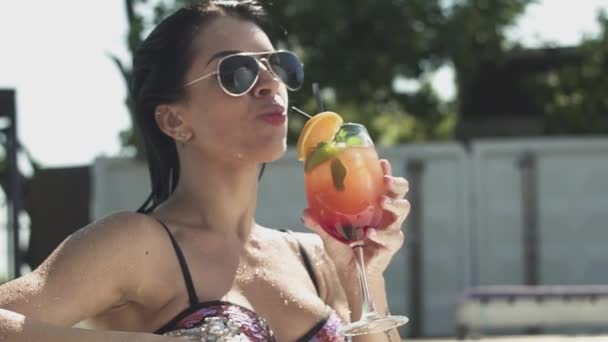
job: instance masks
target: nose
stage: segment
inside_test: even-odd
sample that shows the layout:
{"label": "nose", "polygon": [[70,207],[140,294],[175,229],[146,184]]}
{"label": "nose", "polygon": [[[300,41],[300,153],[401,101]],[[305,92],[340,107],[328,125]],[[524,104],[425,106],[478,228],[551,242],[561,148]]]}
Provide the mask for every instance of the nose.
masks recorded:
{"label": "nose", "polygon": [[256,97],[263,97],[274,96],[279,90],[282,85],[282,83],[272,72],[266,60],[264,59],[257,62],[260,64],[259,78],[258,81],[252,90],[251,94]]}

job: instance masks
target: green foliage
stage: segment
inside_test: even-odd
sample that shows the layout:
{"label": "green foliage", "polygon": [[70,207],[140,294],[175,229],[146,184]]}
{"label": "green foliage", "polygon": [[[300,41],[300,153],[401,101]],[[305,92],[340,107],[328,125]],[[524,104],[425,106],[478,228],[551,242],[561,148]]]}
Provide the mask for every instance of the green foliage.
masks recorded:
{"label": "green foliage", "polygon": [[[410,94],[398,93],[392,85],[396,77],[419,78],[440,65],[444,60],[437,43],[445,17],[439,1],[420,0],[412,1],[398,1],[388,0],[366,1],[361,0],[341,1],[310,0],[306,1],[274,1],[267,6],[275,22],[283,27],[287,33],[286,37],[280,38],[282,45],[299,53],[306,65],[306,83],[302,91],[292,97],[291,102],[311,113],[317,112],[310,85],[317,81],[325,90],[330,89],[332,96],[324,97],[326,108],[338,112],[348,121],[360,122],[368,128],[373,139],[382,144],[388,144],[411,140],[420,134],[413,132],[420,126],[413,123],[430,122],[425,114],[430,112],[442,116],[440,107],[424,108],[424,112],[410,109],[408,106],[428,101],[438,105],[437,96],[431,88],[425,88],[422,93]],[[302,119],[290,126],[289,141],[294,142],[303,123]],[[405,131],[385,131],[386,126],[399,127]],[[417,113],[415,117],[409,113]]]}
{"label": "green foliage", "polygon": [[605,92],[608,87],[608,19],[605,13],[601,13],[598,19],[601,29],[601,33],[598,37],[585,39],[577,49],[577,53],[580,57],[580,63],[570,64],[558,69],[539,75],[529,80],[529,86],[536,100],[544,109],[549,134],[573,135],[592,134],[608,134],[608,98]]}
{"label": "green foliage", "polygon": [[[305,60],[307,82],[317,82],[333,91],[327,107],[338,112],[348,120],[360,122],[367,126],[373,139],[384,145],[415,141],[452,139],[457,119],[456,113],[457,103],[441,101],[428,78],[440,66],[448,62],[456,67],[459,89],[476,77],[479,65],[485,60],[500,60],[508,48],[505,31],[533,0],[455,0],[450,2],[439,0],[416,0],[338,1],[310,0],[305,2],[291,1],[273,1],[268,6],[276,22],[282,24],[288,33],[282,44],[297,51]],[[417,79],[421,85],[417,91],[405,94],[392,86],[396,77]],[[312,113],[316,109],[308,85],[293,99]],[[295,123],[290,129],[291,142],[295,140],[302,123]]]}
{"label": "green foliage", "polygon": [[[479,64],[486,60],[499,60],[509,47],[504,32],[533,0],[332,0],[261,0],[271,14],[275,28],[277,47],[294,50],[301,56],[306,66],[306,84],[300,92],[290,94],[290,103],[310,113],[318,112],[311,89],[312,82],[318,82],[321,86],[326,109],[338,112],[348,121],[359,122],[367,127],[373,139],[380,145],[390,145],[404,142],[452,139],[457,119],[457,102],[446,102],[441,100],[429,82],[429,77],[439,66],[449,63],[456,67],[460,88],[475,77]],[[162,1],[131,0],[126,2],[129,12],[130,29],[128,42],[131,52],[137,46],[146,30],[176,7],[191,2],[186,0]],[[294,113],[289,122],[288,142],[294,143],[306,118]],[[420,88],[413,92],[403,92],[393,86],[396,77],[419,80]],[[137,132],[128,132],[123,135],[125,145],[138,145]],[[124,65],[115,61],[127,81],[129,73]],[[152,15],[145,21],[144,10],[152,8]]]}
{"label": "green foliage", "polygon": [[538,0],[470,0],[466,1],[455,1],[447,10],[449,14],[439,38],[443,52],[454,64],[460,79],[463,82],[476,76],[478,66],[484,61],[496,61],[502,59],[509,47],[505,34],[505,29],[511,26],[517,17],[522,14],[526,7]]}

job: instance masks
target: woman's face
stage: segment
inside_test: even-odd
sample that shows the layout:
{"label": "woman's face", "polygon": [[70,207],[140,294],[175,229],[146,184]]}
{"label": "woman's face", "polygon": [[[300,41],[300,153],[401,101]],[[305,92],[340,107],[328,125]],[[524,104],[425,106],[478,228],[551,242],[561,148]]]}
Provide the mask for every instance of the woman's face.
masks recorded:
{"label": "woman's face", "polygon": [[[262,63],[258,80],[254,87],[246,94],[238,97],[231,96],[225,93],[218,82],[217,75],[206,78],[187,87],[186,100],[179,106],[185,122],[193,133],[193,137],[187,144],[197,149],[205,155],[215,158],[237,159],[259,163],[278,159],[286,151],[287,116],[288,100],[286,86],[266,69],[266,64]],[[195,53],[192,65],[186,75],[187,82],[216,71],[218,62],[226,55],[237,52],[256,52],[273,51],[274,48],[266,34],[255,23],[230,17],[223,16],[213,20],[198,34],[193,43]]]}

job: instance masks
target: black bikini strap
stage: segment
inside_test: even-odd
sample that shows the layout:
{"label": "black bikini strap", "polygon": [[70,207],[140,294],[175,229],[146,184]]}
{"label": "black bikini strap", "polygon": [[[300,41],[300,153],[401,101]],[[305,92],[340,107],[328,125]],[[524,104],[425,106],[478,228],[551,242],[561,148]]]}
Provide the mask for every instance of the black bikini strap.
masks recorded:
{"label": "black bikini strap", "polygon": [[[310,257],[309,255],[303,246],[297,238],[295,239],[298,245],[299,251],[302,257],[304,265],[308,274],[312,281],[316,290],[317,294],[320,295],[320,292],[317,278],[314,272],[311,261],[310,262]],[[282,230],[280,231],[286,232],[290,234],[294,233],[290,230]]]}
{"label": "black bikini strap", "polygon": [[195,290],[190,272],[185,258],[182,251],[177,242],[164,222],[159,219],[154,217],[162,226],[165,229],[169,236],[177,256],[184,279],[186,287],[188,292],[189,300],[191,305],[196,305],[199,301],[197,296]]}

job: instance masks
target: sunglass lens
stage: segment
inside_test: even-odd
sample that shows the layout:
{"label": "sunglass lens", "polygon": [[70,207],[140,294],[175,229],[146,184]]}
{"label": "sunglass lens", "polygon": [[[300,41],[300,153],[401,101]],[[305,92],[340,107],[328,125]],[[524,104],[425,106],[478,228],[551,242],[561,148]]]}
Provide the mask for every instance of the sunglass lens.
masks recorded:
{"label": "sunglass lens", "polygon": [[225,90],[234,95],[242,95],[248,91],[256,80],[259,70],[259,66],[256,60],[250,56],[240,56],[236,55],[227,58],[223,60],[219,67],[219,71],[220,81]]}
{"label": "sunglass lens", "polygon": [[302,64],[296,55],[292,53],[283,51],[272,54],[269,57],[269,63],[272,70],[285,84],[289,90],[298,90],[302,86],[304,75]]}

